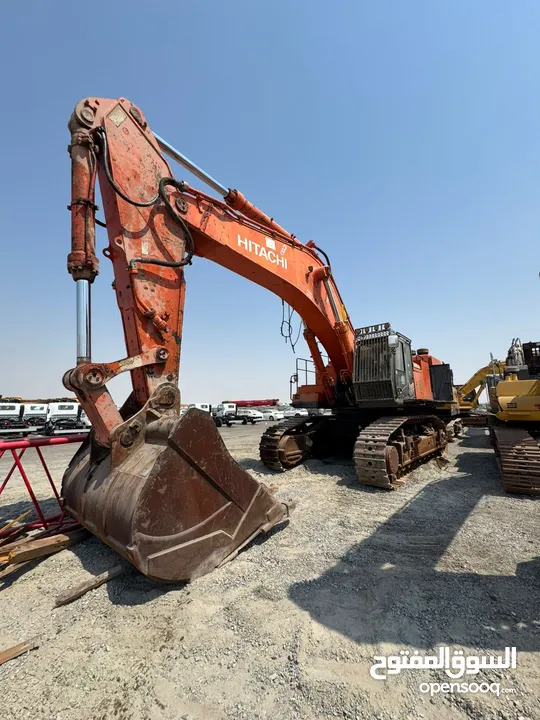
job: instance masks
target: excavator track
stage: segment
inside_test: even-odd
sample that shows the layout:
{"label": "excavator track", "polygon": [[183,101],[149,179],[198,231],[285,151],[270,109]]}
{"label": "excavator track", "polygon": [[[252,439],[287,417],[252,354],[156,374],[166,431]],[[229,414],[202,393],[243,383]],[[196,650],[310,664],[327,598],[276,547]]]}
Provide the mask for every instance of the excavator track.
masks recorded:
{"label": "excavator track", "polygon": [[283,472],[300,464],[311,455],[313,445],[312,436],[319,424],[327,418],[291,418],[268,428],[262,435],[259,447],[260,457],[265,466],[273,470]]}
{"label": "excavator track", "polygon": [[524,494],[540,494],[540,447],[534,438],[525,430],[521,428],[509,427],[502,425],[491,424],[489,428],[491,440],[494,448],[503,482],[504,492]]}
{"label": "excavator track", "polygon": [[487,413],[470,413],[472,414],[462,417],[464,427],[487,427],[488,423],[488,417],[489,417]]}
{"label": "excavator track", "polygon": [[410,417],[384,417],[365,427],[358,436],[354,450],[354,460],[359,482],[366,485],[392,490],[404,484],[403,476],[415,467],[428,461],[434,457],[439,456],[445,451],[448,441],[448,437],[445,423],[437,416],[414,416]]}

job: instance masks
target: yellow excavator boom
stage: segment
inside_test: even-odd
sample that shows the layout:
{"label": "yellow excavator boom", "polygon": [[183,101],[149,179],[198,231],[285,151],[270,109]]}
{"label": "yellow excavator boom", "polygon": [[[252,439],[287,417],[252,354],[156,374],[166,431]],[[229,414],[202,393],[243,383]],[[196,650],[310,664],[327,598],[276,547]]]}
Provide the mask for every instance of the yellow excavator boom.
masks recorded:
{"label": "yellow excavator boom", "polygon": [[487,376],[493,374],[494,371],[502,376],[504,372],[505,362],[494,360],[493,362],[477,370],[465,384],[456,387],[459,407],[460,410],[470,410],[475,409],[478,405],[481,394],[485,387],[487,380]]}

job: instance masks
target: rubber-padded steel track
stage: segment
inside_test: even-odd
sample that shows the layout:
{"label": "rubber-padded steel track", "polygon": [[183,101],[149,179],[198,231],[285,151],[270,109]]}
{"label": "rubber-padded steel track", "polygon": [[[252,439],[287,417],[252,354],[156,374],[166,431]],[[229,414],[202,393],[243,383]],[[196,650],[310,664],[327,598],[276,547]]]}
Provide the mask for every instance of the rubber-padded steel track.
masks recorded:
{"label": "rubber-padded steel track", "polygon": [[[404,481],[399,478],[415,467],[428,461],[443,452],[448,441],[445,424],[441,419],[434,416],[424,416],[402,417],[384,417],[369,425],[360,432],[354,448],[354,460],[359,482],[362,484],[391,490],[403,485]],[[398,452],[390,443],[392,437],[402,426],[416,424],[425,425],[433,425],[433,432],[437,434],[434,439],[434,447],[404,463],[399,460]]]}
{"label": "rubber-padded steel track", "polygon": [[537,442],[525,429],[493,424],[489,427],[492,443],[494,447],[503,482],[504,492],[526,494],[540,494],[540,448]]}

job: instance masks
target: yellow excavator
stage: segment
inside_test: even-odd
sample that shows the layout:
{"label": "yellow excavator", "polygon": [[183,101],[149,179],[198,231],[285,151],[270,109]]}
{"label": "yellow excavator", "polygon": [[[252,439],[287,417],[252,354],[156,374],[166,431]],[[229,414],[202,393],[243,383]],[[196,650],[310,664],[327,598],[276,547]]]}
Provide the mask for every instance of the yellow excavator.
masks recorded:
{"label": "yellow excavator", "polygon": [[513,340],[506,360],[503,379],[490,389],[490,403],[489,428],[491,439],[497,458],[505,491],[514,493],[531,494],[540,494],[540,448],[537,441],[540,434],[540,342],[523,343],[517,338]]}
{"label": "yellow excavator", "polygon": [[490,363],[476,371],[466,383],[454,386],[456,393],[456,400],[458,404],[459,412],[463,425],[467,426],[486,427],[488,418],[487,413],[475,414],[472,412],[478,408],[481,395],[487,386],[488,391],[493,387],[503,378],[505,366],[505,362],[492,359]]}

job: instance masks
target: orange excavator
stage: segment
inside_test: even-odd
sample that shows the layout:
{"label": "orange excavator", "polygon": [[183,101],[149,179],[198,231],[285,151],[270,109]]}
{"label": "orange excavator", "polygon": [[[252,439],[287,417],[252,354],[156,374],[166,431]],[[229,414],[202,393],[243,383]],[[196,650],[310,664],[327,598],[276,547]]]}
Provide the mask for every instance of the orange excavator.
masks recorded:
{"label": "orange excavator", "polygon": [[[62,491],[67,510],[79,521],[148,576],[164,581],[191,580],[230,560],[249,540],[287,518],[289,509],[231,458],[210,415],[193,408],[180,417],[179,371],[185,286],[184,271],[196,257],[205,257],[272,291],[299,314],[314,365],[315,382],[297,388],[293,405],[311,408],[332,408],[332,414],[291,420],[267,429],[260,442],[261,461],[271,468],[284,471],[311,456],[334,455],[338,449],[353,453],[360,483],[391,489],[397,487],[408,470],[444,451],[448,439],[446,424],[457,409],[452,402],[452,370],[424,350],[412,352],[410,340],[385,324],[354,329],[333,277],[328,256],[311,241],[304,244],[251,203],[239,191],[226,188],[153,132],[141,110],[126,99],[88,98],[79,102],[70,118],[72,178],[71,214],[72,238],[67,268],[77,285],[77,365],[64,375],[64,387],[75,393],[93,425],[92,433],[75,455],[64,476]],[[91,359],[90,290],[99,270],[95,241],[95,222],[106,226],[109,242],[103,253],[113,264],[115,292],[122,319],[128,357],[113,362],[97,363]],[[134,390],[119,411],[107,390],[107,381],[129,370]],[[173,177],[165,154],[187,168],[223,199],[217,199]],[[96,220],[95,187],[98,178],[106,223]]]}

